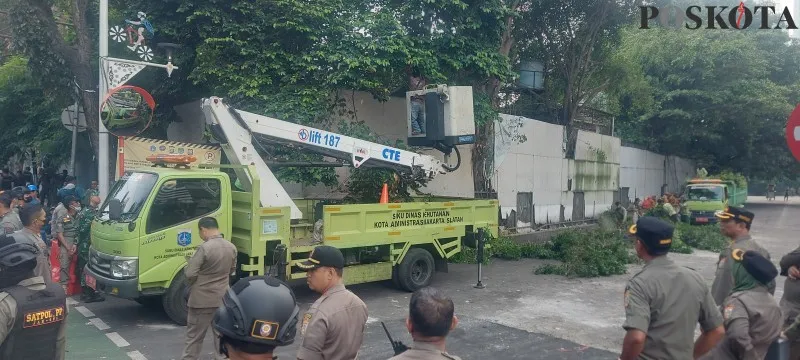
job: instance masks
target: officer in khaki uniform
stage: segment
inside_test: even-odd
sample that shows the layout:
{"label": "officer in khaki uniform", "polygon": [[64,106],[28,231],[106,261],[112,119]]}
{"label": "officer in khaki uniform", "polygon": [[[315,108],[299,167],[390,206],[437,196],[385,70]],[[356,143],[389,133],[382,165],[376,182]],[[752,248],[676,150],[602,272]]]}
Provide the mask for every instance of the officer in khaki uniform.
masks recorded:
{"label": "officer in khaki uniform", "polygon": [[[626,330],[621,358],[623,360],[644,359],[692,359],[704,354],[711,349],[724,334],[722,317],[702,276],[691,269],[676,265],[667,255],[671,246],[674,228],[669,223],[654,217],[642,217],[630,229],[630,233],[636,237],[635,248],[638,257],[644,260],[646,264],[627,284],[624,295],[624,304],[626,319],[622,327]],[[694,332],[698,322],[703,334],[694,342]]]}
{"label": "officer in khaki uniform", "polygon": [[320,298],[314,302],[308,311],[304,314],[301,325],[302,342],[296,359],[305,360],[351,360],[356,358],[361,345],[368,315],[367,307],[360,298],[344,287],[342,280],[344,257],[340,250],[334,247],[322,245],[314,248],[311,253],[310,258],[297,264],[301,268],[307,270],[307,283],[312,290],[322,294]]}
{"label": "officer in khaki uniform", "polygon": [[[198,224],[200,236],[204,241],[189,260],[184,272],[189,287],[188,310],[186,342],[182,358],[184,360],[199,360],[204,338],[210,326],[215,312],[222,303],[223,296],[229,288],[231,274],[235,273],[237,253],[235,245],[224,239],[218,228],[217,220],[209,216],[201,219]],[[220,358],[218,338],[214,336],[214,350],[216,358]]]}
{"label": "officer in khaki uniform", "polygon": [[77,253],[77,224],[75,217],[81,209],[80,203],[73,196],[69,202],[65,202],[68,211],[54,222],[55,226],[53,232],[57,235],[54,239],[58,241],[60,248],[59,258],[60,262],[60,283],[65,287],[69,282],[71,274],[69,272],[71,262]]}
{"label": "officer in khaki uniform", "polygon": [[409,306],[409,315],[406,320],[406,326],[414,341],[411,347],[403,352],[391,358],[390,360],[460,360],[460,358],[446,352],[445,345],[447,334],[456,327],[458,320],[454,313],[454,305],[452,300],[437,289],[431,287],[427,287],[418,290],[412,294]]}
{"label": "officer in khaki uniform", "polygon": [[49,360],[63,360],[65,356],[65,334],[67,310],[65,293],[59,285],[47,282],[41,277],[35,276],[34,271],[38,249],[30,244],[17,242],[10,236],[0,234],[0,359]]}
{"label": "officer in khaki uniform", "polygon": [[0,225],[4,234],[11,234],[23,228],[23,226],[18,213],[12,210],[12,204],[13,202],[12,197],[9,193],[5,192],[0,195]]}
{"label": "officer in khaki uniform", "polygon": [[[733,287],[732,262],[732,249],[740,249],[744,251],[755,251],[770,260],[770,255],[766,250],[753,240],[749,233],[754,217],[753,213],[743,208],[733,207],[728,207],[723,211],[717,212],[716,216],[719,218],[721,234],[731,239],[730,246],[723,250],[719,257],[715,278],[712,287],[712,293],[716,304],[720,306],[732,291]],[[769,294],[774,294],[775,286],[774,279],[768,286]]]}
{"label": "officer in khaki uniform", "polygon": [[[784,255],[780,262],[780,275],[786,276],[782,298],[779,303],[784,317],[783,320],[784,327],[790,327],[800,315],[800,248],[798,248],[788,254]],[[786,334],[790,341],[790,359],[795,360],[800,359],[800,335],[800,330],[796,326],[791,333],[795,336],[788,337],[789,333]]]}
{"label": "officer in khaki uniform", "polygon": [[768,291],[767,286],[777,275],[778,271],[770,261],[755,251],[744,251],[740,249],[734,249],[732,253],[732,268],[734,279],[734,286],[732,294],[727,297],[723,304],[723,312],[725,331],[725,336],[714,349],[701,358],[704,360],[721,359],[764,359],[771,344],[779,337],[782,327],[782,313],[776,301]]}
{"label": "officer in khaki uniform", "polygon": [[49,248],[41,238],[41,229],[47,223],[46,214],[41,205],[37,205],[29,204],[20,210],[20,215],[24,228],[16,232],[12,236],[18,242],[27,243],[35,246],[39,251],[37,255],[37,263],[34,271],[35,275],[43,278],[48,283],[52,282],[51,271],[49,261]]}

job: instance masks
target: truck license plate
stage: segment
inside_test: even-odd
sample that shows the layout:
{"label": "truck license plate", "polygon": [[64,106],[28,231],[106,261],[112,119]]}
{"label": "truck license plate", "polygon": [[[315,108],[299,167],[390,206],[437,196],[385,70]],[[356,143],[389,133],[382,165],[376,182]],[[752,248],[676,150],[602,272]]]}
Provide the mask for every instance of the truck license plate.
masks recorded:
{"label": "truck license plate", "polygon": [[85,274],[85,281],[87,286],[94,290],[96,290],[96,279],[92,276],[88,274]]}
{"label": "truck license plate", "polygon": [[695,220],[699,223],[701,222],[705,223],[703,222],[708,222],[708,218],[702,217],[703,218],[698,218]]}

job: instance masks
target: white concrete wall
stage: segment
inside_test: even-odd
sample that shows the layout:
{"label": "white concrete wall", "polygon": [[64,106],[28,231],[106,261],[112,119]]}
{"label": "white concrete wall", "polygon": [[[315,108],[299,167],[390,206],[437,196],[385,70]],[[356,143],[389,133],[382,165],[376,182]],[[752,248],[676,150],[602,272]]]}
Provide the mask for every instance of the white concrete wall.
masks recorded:
{"label": "white concrete wall", "polygon": [[[498,199],[504,217],[517,208],[517,193],[530,191],[533,195],[534,211],[534,219],[535,223],[557,222],[560,218],[561,207],[564,206],[564,220],[572,220],[574,191],[584,191],[584,213],[586,217],[594,217],[610,207],[613,203],[613,196],[618,187],[620,143],[619,139],[594,133],[579,132],[575,160],[564,159],[563,145],[564,127],[530,119],[511,115],[501,114],[501,120],[497,124],[495,134],[495,154],[493,178],[493,184],[498,193]],[[603,162],[597,162],[598,154],[590,149],[600,149],[605,158]],[[521,135],[527,139],[523,142],[514,141]],[[572,179],[572,189],[568,187]],[[528,224],[518,223],[518,227]]]}
{"label": "white concrete wall", "polygon": [[637,198],[642,198],[653,195],[661,195],[661,186],[666,184],[666,192],[680,193],[685,182],[695,174],[695,162],[674,156],[665,156],[648,151],[629,147],[621,147],[620,187],[629,187],[628,196],[631,201]]}

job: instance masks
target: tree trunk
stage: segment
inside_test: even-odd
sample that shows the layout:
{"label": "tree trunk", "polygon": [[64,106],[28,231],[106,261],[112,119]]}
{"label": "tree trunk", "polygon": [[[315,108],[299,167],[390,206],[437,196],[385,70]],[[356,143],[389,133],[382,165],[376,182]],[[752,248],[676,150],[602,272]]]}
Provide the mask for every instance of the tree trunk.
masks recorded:
{"label": "tree trunk", "polygon": [[[495,192],[491,183],[491,178],[494,168],[494,118],[492,120],[482,124],[476,128],[476,141],[472,151],[473,155],[473,173],[474,189],[476,197],[485,198],[494,198]],[[506,25],[500,40],[499,53],[504,56],[508,56],[515,42],[513,37],[514,23],[514,17],[510,15],[504,20]],[[495,77],[488,80],[488,85],[482,90],[489,96],[492,106],[495,110],[499,108],[500,102],[498,94],[502,85],[499,78]],[[508,4],[509,9],[515,12],[519,9],[522,1],[514,0]]]}

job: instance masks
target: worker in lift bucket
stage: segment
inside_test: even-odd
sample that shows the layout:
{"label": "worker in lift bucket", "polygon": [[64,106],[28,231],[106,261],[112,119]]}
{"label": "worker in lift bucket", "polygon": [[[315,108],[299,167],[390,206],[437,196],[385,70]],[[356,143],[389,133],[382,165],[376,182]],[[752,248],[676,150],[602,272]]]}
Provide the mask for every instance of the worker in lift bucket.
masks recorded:
{"label": "worker in lift bucket", "polygon": [[[425,125],[424,96],[421,95],[411,96],[411,116],[412,136],[420,135],[424,135],[426,127]],[[413,71],[409,71],[409,89],[412,91],[425,89],[426,81],[418,69],[414,69]]]}

